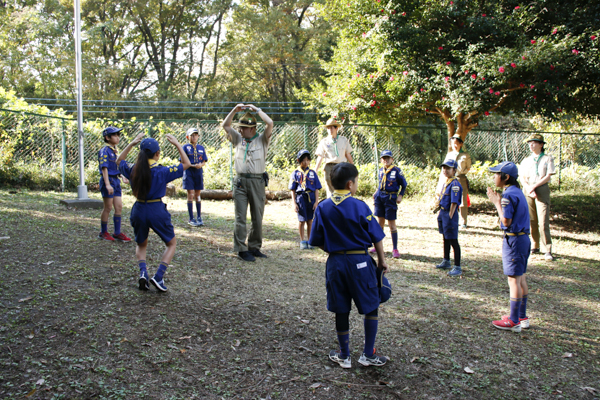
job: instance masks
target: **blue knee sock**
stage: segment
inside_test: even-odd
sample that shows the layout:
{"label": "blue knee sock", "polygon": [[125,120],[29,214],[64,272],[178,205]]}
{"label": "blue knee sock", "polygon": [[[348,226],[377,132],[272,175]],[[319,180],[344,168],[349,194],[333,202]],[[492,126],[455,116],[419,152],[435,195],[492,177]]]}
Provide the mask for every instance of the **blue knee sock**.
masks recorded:
{"label": "blue knee sock", "polygon": [[155,275],[155,277],[158,281],[162,280],[164,275],[167,269],[168,265],[168,264],[164,262],[161,262]]}
{"label": "blue knee sock", "polygon": [[396,249],[397,251],[398,235],[397,231],[392,231],[391,234],[391,236],[393,244],[393,249]]}
{"label": "blue knee sock", "polygon": [[201,202],[199,201],[196,202],[196,207],[198,219],[201,219]]}
{"label": "blue knee sock", "polygon": [[366,315],[365,314],[364,323],[365,337],[364,354],[368,357],[372,357],[374,353],[374,346],[377,333],[378,325],[378,310],[376,310]]}
{"label": "blue knee sock", "polygon": [[121,233],[121,215],[115,215],[113,216],[114,228],[114,234],[117,235]]}
{"label": "blue knee sock", "polygon": [[138,267],[139,265],[140,272],[146,271],[147,267],[146,265],[146,261],[144,260],[139,260],[138,263]]}
{"label": "blue knee sock", "polygon": [[107,227],[108,221],[101,221],[101,233],[103,233],[107,232]]}
{"label": "blue knee sock", "polygon": [[190,221],[194,219],[193,208],[193,202],[189,201],[188,201],[187,205],[189,216]]}
{"label": "blue knee sock", "polygon": [[345,331],[343,332],[337,332],[338,342],[339,340],[341,355],[340,353],[341,358],[346,358],[350,356],[349,351],[350,353],[349,346],[349,331]]}
{"label": "blue knee sock", "polygon": [[519,298],[510,298],[510,318],[514,324],[520,323],[519,322],[519,311],[521,304],[521,299]]}
{"label": "blue knee sock", "polygon": [[526,312],[528,295],[524,295],[522,299],[521,304],[519,310],[519,318],[523,319],[526,318]]}

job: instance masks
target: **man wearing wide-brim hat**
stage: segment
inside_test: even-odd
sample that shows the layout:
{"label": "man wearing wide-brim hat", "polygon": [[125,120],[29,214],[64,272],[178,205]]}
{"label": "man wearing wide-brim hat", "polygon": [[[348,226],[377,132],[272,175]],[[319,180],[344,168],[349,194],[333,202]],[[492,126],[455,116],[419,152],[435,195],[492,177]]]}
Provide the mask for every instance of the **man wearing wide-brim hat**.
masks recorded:
{"label": "man wearing wide-brim hat", "polygon": [[554,259],[552,253],[552,243],[549,226],[550,204],[550,193],[549,184],[552,175],[556,173],[553,156],[545,153],[545,143],[543,135],[534,133],[525,140],[528,144],[530,150],[532,154],[523,160],[519,168],[519,174],[524,185],[523,189],[529,207],[531,235],[533,243],[531,253],[540,253],[540,243],[544,248],[545,256],[546,260],[551,261]]}
{"label": "man wearing wide-brim hat", "polygon": [[[234,179],[233,192],[235,211],[234,245],[233,250],[245,261],[255,261],[255,257],[267,258],[260,250],[262,246],[262,223],[266,197],[264,176],[267,152],[273,130],[273,121],[259,108],[253,105],[238,104],[231,111],[221,125],[227,134],[227,138],[235,148],[235,170],[237,175]],[[259,116],[266,125],[262,134],[257,133],[257,120],[255,114]],[[236,124],[237,130],[232,127],[234,115],[245,110],[247,111]],[[248,206],[250,210],[252,224],[248,233],[246,225]]]}
{"label": "man wearing wide-brim hat", "polygon": [[334,118],[330,118],[325,125],[328,135],[320,141],[315,154],[317,158],[315,170],[318,173],[321,163],[325,164],[324,170],[325,174],[326,187],[327,197],[330,197],[334,190],[330,177],[331,171],[336,164],[343,162],[348,162],[353,163],[351,152],[353,151],[352,147],[347,138],[338,135],[338,132],[342,125]]}

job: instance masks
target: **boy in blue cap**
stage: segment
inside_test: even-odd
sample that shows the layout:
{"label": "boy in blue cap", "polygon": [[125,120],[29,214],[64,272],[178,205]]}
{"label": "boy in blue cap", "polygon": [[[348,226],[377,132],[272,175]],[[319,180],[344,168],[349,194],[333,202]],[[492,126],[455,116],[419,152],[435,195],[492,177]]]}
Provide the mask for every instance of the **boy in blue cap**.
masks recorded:
{"label": "boy in blue cap", "polygon": [[315,171],[310,169],[311,156],[308,150],[303,149],[298,152],[297,156],[297,160],[299,167],[292,173],[289,188],[292,192],[292,202],[295,210],[298,215],[300,241],[300,249],[312,249],[313,247],[308,245],[308,241],[304,239],[304,226],[306,223],[307,233],[307,239],[310,237],[314,211],[317,207],[319,203],[319,191],[322,187],[317,175]]}
{"label": "boy in blue cap", "polygon": [[500,219],[500,226],[504,233],[502,248],[502,257],[504,273],[507,277],[510,290],[510,316],[503,316],[501,320],[493,321],[492,325],[499,329],[520,332],[522,328],[529,328],[529,319],[526,314],[528,288],[525,276],[531,243],[529,238],[530,228],[530,216],[527,201],[518,182],[518,169],[514,163],[506,161],[494,167],[489,167],[489,171],[495,173],[494,180],[495,186],[503,189],[501,196],[488,186],[487,191],[488,198],[495,206]]}
{"label": "boy in blue cap", "polygon": [[[329,254],[326,266],[327,309],[336,314],[336,329],[341,351],[332,350],[329,355],[330,360],[338,363],[343,368],[351,368],[351,359],[349,345],[349,316],[352,299],[360,314],[365,315],[364,321],[365,339],[363,352],[358,361],[363,366],[383,366],[388,358],[376,355],[374,347],[378,324],[378,309],[380,302],[376,267],[386,273],[388,269],[383,252],[382,239],[386,236],[368,206],[362,201],[354,198],[358,185],[358,171],[354,165],[349,163],[340,163],[333,167],[330,177],[334,191],[330,198],[321,202],[316,209],[309,244],[320,248]],[[368,254],[368,247],[375,246],[378,257],[377,266]]]}
{"label": "boy in blue cap", "polygon": [[451,159],[447,159],[441,164],[442,173],[446,180],[442,187],[441,191],[438,195],[438,202],[440,209],[437,220],[438,222],[439,233],[443,234],[444,250],[444,258],[442,262],[435,267],[439,269],[450,269],[450,247],[452,247],[454,254],[454,265],[448,275],[451,276],[459,276],[463,273],[460,265],[461,257],[461,250],[458,241],[458,214],[457,210],[461,203],[462,195],[462,187],[455,175],[457,168],[457,164],[455,160]]}
{"label": "boy in blue cap", "polygon": [[[187,204],[189,216],[189,220],[188,224],[192,226],[200,226],[204,225],[201,216],[201,192],[204,188],[203,179],[203,168],[208,158],[204,147],[198,143],[199,132],[197,128],[189,128],[186,133],[186,137],[189,141],[183,148],[193,166],[183,173],[183,189],[187,190]],[[193,205],[194,199],[196,204],[197,218],[194,220]]]}
{"label": "boy in blue cap", "polygon": [[[117,164],[117,151],[116,147],[120,141],[120,137],[122,128],[118,128],[110,126],[103,130],[102,134],[103,139],[106,144],[98,153],[100,178],[99,186],[103,201],[104,206],[101,215],[101,231],[97,238],[102,240],[128,242],[132,240],[121,231],[122,195],[120,179],[120,174]],[[114,229],[114,233],[110,235],[107,228],[108,224],[108,218],[114,205],[114,217],[113,215]]]}
{"label": "boy in blue cap", "polygon": [[[390,150],[384,150],[381,154],[381,159],[383,166],[379,171],[379,183],[378,188],[373,196],[374,200],[374,215],[378,217],[379,223],[383,230],[386,220],[387,220],[391,235],[393,247],[392,254],[393,258],[400,258],[400,254],[397,247],[398,237],[396,224],[398,204],[400,204],[403,198],[407,184],[406,180],[400,168],[394,165],[393,155]],[[370,252],[374,253],[376,249],[371,249]]]}
{"label": "boy in blue cap", "polygon": [[[137,199],[132,208],[130,216],[130,221],[135,233],[136,251],[140,273],[138,281],[140,290],[148,290],[151,282],[160,292],[166,292],[167,288],[164,282],[164,275],[176,249],[176,240],[170,214],[162,200],[166,193],[166,184],[183,176],[183,172],[192,166],[181,145],[173,135],[168,134],[164,137],[177,148],[181,158],[180,164],[167,167],[157,164],[160,157],[160,147],[158,141],[153,138],[146,138],[142,140],[144,133],[140,133],[123,151],[117,160],[121,173],[130,180],[133,194]],[[146,263],[146,253],[150,228],[167,244],[157,271],[153,277],[149,279]],[[125,160],[132,147],[140,142],[140,150],[135,164],[129,165]]]}

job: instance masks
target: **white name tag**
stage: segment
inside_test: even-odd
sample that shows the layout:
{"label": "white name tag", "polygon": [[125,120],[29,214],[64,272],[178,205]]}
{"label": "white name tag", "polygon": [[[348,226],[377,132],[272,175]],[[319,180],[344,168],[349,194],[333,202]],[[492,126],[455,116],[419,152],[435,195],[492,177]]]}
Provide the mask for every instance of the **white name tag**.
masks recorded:
{"label": "white name tag", "polygon": [[396,171],[392,171],[390,175],[391,178],[395,178],[396,174]]}
{"label": "white name tag", "polygon": [[367,267],[367,262],[362,262],[364,263],[357,264],[357,269],[361,269]]}

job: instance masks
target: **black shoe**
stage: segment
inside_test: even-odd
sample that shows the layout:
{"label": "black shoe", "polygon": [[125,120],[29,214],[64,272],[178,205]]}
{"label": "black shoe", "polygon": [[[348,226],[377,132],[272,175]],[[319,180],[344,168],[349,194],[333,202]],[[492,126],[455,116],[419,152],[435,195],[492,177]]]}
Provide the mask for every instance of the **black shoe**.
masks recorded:
{"label": "black shoe", "polygon": [[540,253],[540,249],[538,248],[533,248],[535,249],[531,249],[531,254],[538,254]]}
{"label": "black shoe", "polygon": [[261,258],[268,258],[267,254],[261,253],[259,249],[253,249],[249,251],[254,257]]}
{"label": "black shoe", "polygon": [[255,257],[248,251],[242,251],[244,252],[239,252],[238,254],[241,259],[245,261],[253,262],[255,261]]}

